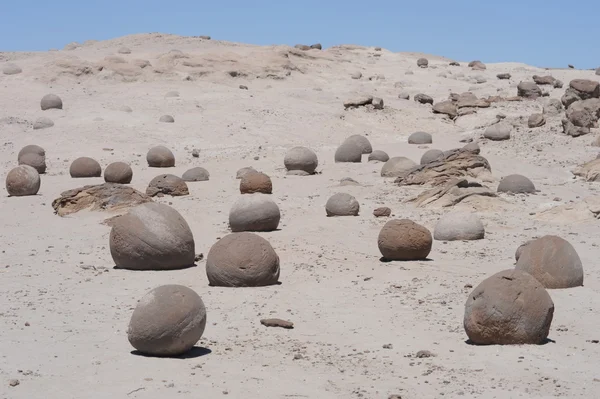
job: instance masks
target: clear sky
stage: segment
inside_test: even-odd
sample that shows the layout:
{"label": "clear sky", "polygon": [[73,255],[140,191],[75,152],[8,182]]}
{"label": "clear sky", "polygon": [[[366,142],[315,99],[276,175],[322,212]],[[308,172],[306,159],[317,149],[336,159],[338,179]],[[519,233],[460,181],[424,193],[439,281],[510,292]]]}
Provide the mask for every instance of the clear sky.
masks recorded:
{"label": "clear sky", "polygon": [[415,51],[445,56],[464,61],[479,59],[485,62],[516,61],[543,67],[564,67],[570,63],[579,68],[596,68],[600,66],[600,0],[502,0],[415,0],[411,1],[327,0],[282,0],[276,1],[244,0],[0,0],[0,51],[29,51],[59,48],[72,41],[82,42],[89,39],[103,40],[135,33],[157,32],[184,35],[210,35],[215,39],[257,44],[312,44],[320,41],[325,47],[337,44],[354,44],[383,47],[392,51]]}

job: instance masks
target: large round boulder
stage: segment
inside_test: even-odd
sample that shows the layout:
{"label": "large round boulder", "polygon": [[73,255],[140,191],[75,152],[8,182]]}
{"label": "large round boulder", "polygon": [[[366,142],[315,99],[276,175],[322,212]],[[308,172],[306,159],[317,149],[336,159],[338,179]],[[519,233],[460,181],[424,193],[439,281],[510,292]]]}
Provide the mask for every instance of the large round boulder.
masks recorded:
{"label": "large round boulder", "polygon": [[386,223],[381,230],[378,237],[378,247],[384,259],[389,260],[400,260],[405,261],[426,259],[431,250],[433,241],[430,231],[425,227],[407,219],[395,219]]}
{"label": "large round boulder", "polygon": [[184,181],[189,182],[208,181],[210,176],[208,171],[204,168],[200,167],[195,167],[190,169],[183,173],[182,178]]}
{"label": "large round boulder", "polygon": [[21,165],[12,169],[8,174],[6,178],[6,187],[7,191],[10,196],[23,196],[36,195],[38,192],[41,184],[41,180],[38,172],[32,167],[28,165]]}
{"label": "large round boulder", "polygon": [[449,241],[462,240],[466,241],[483,239],[485,235],[485,230],[482,222],[476,214],[468,212],[454,211],[445,215],[439,220],[434,229],[434,239],[441,241]]}
{"label": "large round boulder", "polygon": [[352,135],[345,140],[344,143],[353,143],[358,146],[361,150],[363,155],[364,154],[368,154],[372,153],[372,146],[370,142],[365,136],[359,135]]}
{"label": "large round boulder", "polygon": [[503,123],[497,123],[487,128],[484,133],[484,137],[490,140],[495,141],[499,141],[506,140],[510,139],[511,133],[511,128],[509,124]]}
{"label": "large round boulder", "polygon": [[45,150],[41,147],[36,145],[28,145],[23,147],[18,154],[18,165],[28,165],[34,168],[40,174],[45,173],[47,167],[46,166]]}
{"label": "large round boulder", "polygon": [[131,209],[128,213],[113,220],[110,236],[110,251],[117,268],[136,270],[169,270],[185,268],[193,265],[195,258],[195,247],[193,235],[186,221],[175,209],[163,204],[151,202],[143,204]]}
{"label": "large round boulder", "polygon": [[127,163],[121,162],[113,162],[106,167],[104,173],[104,178],[105,182],[110,183],[114,183],[127,184],[131,183],[133,175],[132,169]]}
{"label": "large round boulder", "polygon": [[535,187],[531,180],[524,176],[515,174],[502,178],[498,186],[497,191],[500,192],[517,194],[524,193],[535,193],[536,191]]}
{"label": "large round boulder", "polygon": [[326,212],[327,216],[357,216],[359,212],[360,207],[358,201],[352,195],[345,193],[337,193],[330,197],[326,204]]}
{"label": "large round boulder", "polygon": [[390,159],[388,154],[385,152],[380,150],[376,150],[369,154],[368,159],[369,162],[386,162]]}
{"label": "large round boulder", "polygon": [[161,174],[163,175],[156,176],[149,184],[146,190],[146,194],[152,196],[160,195],[183,196],[189,194],[189,190],[187,185],[184,180],[179,177],[172,174]]}
{"label": "large round boulder", "polygon": [[432,142],[432,135],[428,133],[419,131],[411,134],[408,139],[408,143],[411,144],[431,144]]}
{"label": "large round boulder", "polygon": [[91,158],[87,157],[81,157],[76,159],[71,163],[70,170],[70,174],[72,178],[81,178],[100,177],[102,172],[100,164],[95,160]]}
{"label": "large round boulder", "polygon": [[175,158],[172,152],[165,146],[160,145],[152,148],[148,151],[146,159],[150,167],[171,167],[175,166]]}
{"label": "large round boulder", "polygon": [[127,331],[129,343],[142,354],[154,356],[174,356],[181,355],[191,350],[200,339],[205,329],[206,323],[206,311],[204,303],[198,294],[190,288],[179,285],[164,285],[156,288],[147,293],[138,303],[131,317]]}
{"label": "large round boulder", "polygon": [[240,194],[251,194],[255,193],[272,194],[272,182],[269,176],[261,172],[246,173],[241,179],[240,184]]}
{"label": "large round boulder", "polygon": [[284,160],[284,165],[288,171],[298,170],[306,172],[309,174],[313,174],[318,166],[318,160],[317,156],[314,151],[308,148],[299,146],[291,149],[286,153]]}
{"label": "large round boulder", "polygon": [[363,149],[359,145],[354,142],[350,141],[346,141],[338,147],[335,153],[334,158],[335,162],[354,163],[360,163],[362,160]]}
{"label": "large round boulder", "polygon": [[468,297],[465,307],[464,322],[464,330],[472,343],[482,345],[498,344],[502,345],[519,344],[539,344],[544,343],[548,336],[554,312],[554,304],[546,289],[533,277],[529,274],[518,270],[510,269],[498,273],[488,278],[476,287]]}
{"label": "large round boulder", "polygon": [[275,202],[270,199],[268,195],[257,193],[256,194],[242,195],[233,205],[229,214],[229,224],[232,232],[253,231],[272,231],[277,229],[281,216],[279,208]]}
{"label": "large round boulder", "polygon": [[519,246],[515,252],[515,260],[518,261],[522,253],[526,246],[535,241],[536,240],[528,240]]}
{"label": "large round boulder", "polygon": [[381,170],[381,177],[398,177],[403,175],[418,165],[415,162],[405,157],[393,157],[388,160],[383,166]]}
{"label": "large round boulder", "polygon": [[425,165],[434,161],[438,159],[444,155],[443,151],[436,149],[430,149],[423,154],[420,160],[420,165]]}
{"label": "large round boulder", "polygon": [[228,234],[212,246],[207,256],[206,265],[206,271],[210,286],[239,287],[255,287],[272,285],[277,283],[280,275],[280,259],[268,241],[257,234],[246,232]]}
{"label": "large round boulder", "polygon": [[574,247],[567,241],[560,237],[551,235],[547,235],[536,240],[526,245],[522,250],[515,268],[527,272],[537,279],[544,287],[553,289],[556,288],[568,288],[582,286],[584,277],[582,263]]}
{"label": "large round boulder", "polygon": [[41,108],[42,110],[55,109],[62,109],[63,105],[61,98],[56,95],[52,94],[48,94],[43,97],[40,103]]}

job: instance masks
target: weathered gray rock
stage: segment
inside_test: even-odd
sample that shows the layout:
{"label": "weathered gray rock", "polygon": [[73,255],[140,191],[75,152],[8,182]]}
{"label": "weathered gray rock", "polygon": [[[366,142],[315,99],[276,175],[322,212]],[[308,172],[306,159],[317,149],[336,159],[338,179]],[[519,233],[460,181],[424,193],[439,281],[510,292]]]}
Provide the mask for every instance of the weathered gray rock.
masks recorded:
{"label": "weathered gray rock", "polygon": [[2,70],[3,74],[8,75],[16,75],[22,73],[22,68],[17,65],[13,63],[7,63],[2,66]]}
{"label": "weathered gray rock", "polygon": [[127,47],[121,47],[120,49],[119,47],[118,53],[121,54],[131,54],[132,50]]}
{"label": "weathered gray rock", "polygon": [[485,229],[482,222],[476,214],[468,212],[454,211],[443,216],[438,222],[435,227],[433,236],[435,240],[446,241],[464,240],[464,241],[484,239],[485,233]]}
{"label": "weathered gray rock", "polygon": [[543,108],[543,113],[550,116],[553,116],[561,114],[563,110],[563,106],[560,100],[556,99],[549,99],[545,104]]}
{"label": "weathered gray rock", "polygon": [[554,77],[550,76],[543,76],[533,75],[533,81],[538,85],[553,85],[556,80]]}
{"label": "weathered gray rock", "polygon": [[56,95],[52,94],[48,94],[43,97],[40,103],[41,108],[42,110],[55,109],[61,109],[63,108],[63,104],[61,98]]}
{"label": "weathered gray rock", "polygon": [[391,209],[388,207],[378,207],[380,208],[376,208],[373,212],[373,215],[376,217],[387,217],[391,216]]}
{"label": "weathered gray rock", "polygon": [[26,165],[24,164],[11,169],[6,178],[5,182],[7,191],[10,196],[23,196],[36,195],[40,189],[41,181],[39,174],[32,166]]}
{"label": "weathered gray rock", "polygon": [[432,138],[431,134],[424,132],[415,132],[410,135],[408,139],[408,143],[411,144],[431,144],[432,142]]}
{"label": "weathered gray rock", "polygon": [[91,158],[87,157],[80,157],[75,160],[71,163],[70,170],[70,174],[72,178],[81,178],[100,177],[102,172],[100,164],[95,160]]}
{"label": "weathered gray rock", "polygon": [[499,73],[501,74],[497,74],[497,78],[501,80],[508,80],[512,77],[510,73]]}
{"label": "weathered gray rock", "polygon": [[543,114],[541,113],[535,113],[530,116],[528,120],[528,126],[529,128],[533,128],[540,127],[546,124],[546,120]]}
{"label": "weathered gray rock", "polygon": [[104,183],[97,185],[89,185],[66,191],[61,193],[60,197],[55,199],[52,204],[55,213],[62,217],[85,210],[109,212],[114,216],[115,213],[122,213],[135,206],[153,201],[150,197],[126,185],[113,183]]}
{"label": "weathered gray rock", "polygon": [[171,167],[175,166],[175,158],[172,152],[165,146],[160,145],[152,148],[148,151],[146,159],[150,167]]}
{"label": "weathered gray rock", "polygon": [[42,147],[35,145],[27,145],[20,150],[17,157],[18,163],[20,165],[28,165],[34,168],[40,174],[45,173],[46,169],[46,164],[45,151]]}
{"label": "weathered gray rock", "polygon": [[378,97],[374,97],[372,101],[372,105],[374,109],[379,110],[383,109],[384,107],[384,103],[383,99]]}
{"label": "weathered gray rock", "polygon": [[417,61],[417,66],[421,68],[427,68],[428,66],[428,60],[425,58],[419,58]]}
{"label": "weathered gray rock", "polygon": [[595,74],[600,76],[600,67],[597,69],[596,70]]}
{"label": "weathered gray rock", "polygon": [[427,228],[407,219],[396,219],[386,223],[381,230],[378,237],[378,247],[384,259],[392,261],[397,260],[403,261],[420,260],[425,260],[431,251],[433,239],[430,232]]}
{"label": "weathered gray rock", "polygon": [[531,99],[535,99],[542,96],[542,91],[539,86],[532,82],[520,82],[517,87],[517,96]]}
{"label": "weathered gray rock", "polygon": [[600,82],[586,79],[575,79],[570,82],[570,88],[574,90],[583,101],[590,98],[600,98]]}
{"label": "weathered gray rock", "polygon": [[474,70],[485,70],[487,69],[485,65],[481,61],[477,60],[476,60],[469,63],[468,66]]}
{"label": "weathered gray rock", "polygon": [[247,173],[256,172],[256,171],[257,170],[250,166],[251,167],[244,167],[240,169],[236,172],[236,179],[240,179],[244,177]]}
{"label": "weathered gray rock", "polygon": [[453,119],[457,117],[458,115],[458,109],[456,105],[453,101],[448,100],[448,101],[439,102],[434,104],[432,109],[434,113],[444,114],[449,116],[449,117]]}
{"label": "weathered gray rock", "polygon": [[368,160],[369,162],[373,161],[378,162],[386,162],[390,159],[387,153],[383,151],[379,150],[375,150],[369,155]]}
{"label": "weathered gray rock", "polygon": [[352,143],[359,147],[362,151],[362,154],[368,154],[372,153],[372,146],[370,142],[365,136],[359,135],[353,135],[344,140],[344,143]]}
{"label": "weathered gray rock", "polygon": [[54,126],[54,122],[49,118],[45,117],[40,117],[34,122],[33,127],[34,130],[39,130],[49,128]]}
{"label": "weathered gray rock", "polygon": [[306,147],[302,147],[298,146],[291,149],[287,152],[284,158],[284,165],[288,171],[299,170],[303,171],[309,174],[313,174],[318,166],[318,159],[316,153],[310,149]]}
{"label": "weathered gray rock", "polygon": [[334,158],[335,162],[356,163],[360,163],[362,159],[363,148],[354,142],[350,141],[351,142],[345,141],[338,148],[335,153]]}
{"label": "weathered gray rock", "polygon": [[132,179],[133,175],[132,169],[127,163],[121,162],[113,162],[107,166],[104,172],[104,178],[105,182],[109,183],[130,184]]}
{"label": "weathered gray rock", "polygon": [[532,181],[526,177],[518,174],[515,174],[504,177],[500,182],[497,191],[502,192],[516,194],[531,193],[535,193],[536,191],[535,187]]}
{"label": "weathered gray rock", "polygon": [[510,139],[512,127],[505,123],[497,123],[487,128],[484,133],[484,137],[490,140],[497,141],[507,140]]}
{"label": "weathered gray rock", "polygon": [[349,99],[344,102],[344,106],[346,109],[351,108],[356,108],[360,106],[364,106],[373,102],[373,96],[367,95],[358,95],[354,97]]}
{"label": "weathered gray rock", "polygon": [[361,72],[355,72],[351,74],[351,78],[356,80],[361,79],[363,75],[362,74]]}
{"label": "weathered gray rock", "polygon": [[462,149],[469,152],[476,154],[478,154],[480,153],[480,149],[479,145],[475,142],[471,142],[471,143],[465,145]]}
{"label": "weathered gray rock", "polygon": [[404,175],[418,165],[415,162],[405,157],[392,157],[384,164],[381,170],[381,177],[398,177]]}
{"label": "weathered gray rock", "polygon": [[146,190],[146,194],[152,197],[159,195],[183,196],[189,194],[189,190],[187,185],[184,180],[179,177],[172,174],[162,174],[151,180]]}
{"label": "weathered gray rock", "polygon": [[357,200],[352,196],[346,193],[337,193],[332,196],[328,200],[325,207],[327,216],[357,216],[359,212],[359,204]]}
{"label": "weathered gray rock", "polygon": [[436,149],[430,149],[423,154],[420,160],[420,164],[423,165],[427,164],[434,161],[438,159],[444,155],[443,151]]}
{"label": "weathered gray rock", "polygon": [[272,231],[277,229],[281,217],[279,207],[271,200],[267,194],[252,194],[242,195],[233,205],[229,214],[229,223],[230,227],[233,232],[250,231]]}
{"label": "weathered gray rock", "polygon": [[405,92],[401,92],[398,96],[399,99],[408,100],[410,99],[410,94]]}
{"label": "weathered gray rock", "polygon": [[563,132],[568,135],[572,137],[577,137],[591,133],[590,132],[590,128],[586,127],[579,127],[574,125],[570,120],[566,119],[562,119],[562,122]]}
{"label": "weathered gray rock", "polygon": [[414,96],[414,101],[418,102],[422,104],[433,104],[433,98],[427,95],[420,93]]}
{"label": "weathered gray rock", "polygon": [[175,122],[174,118],[170,115],[164,115],[160,117],[159,122],[166,123],[173,123]]}
{"label": "weathered gray rock", "polygon": [[185,182],[189,182],[208,181],[210,176],[208,171],[202,167],[195,167],[190,169],[183,173],[182,178]]}

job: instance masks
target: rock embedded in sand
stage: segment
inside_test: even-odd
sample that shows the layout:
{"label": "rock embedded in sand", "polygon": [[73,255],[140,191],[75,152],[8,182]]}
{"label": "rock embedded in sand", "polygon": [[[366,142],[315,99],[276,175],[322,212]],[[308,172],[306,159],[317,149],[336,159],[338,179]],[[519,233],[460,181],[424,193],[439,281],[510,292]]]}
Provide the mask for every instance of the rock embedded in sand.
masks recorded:
{"label": "rock embedded in sand", "polygon": [[381,170],[381,177],[398,177],[403,175],[418,165],[415,162],[405,157],[392,157],[384,164]]}
{"label": "rock embedded in sand", "polygon": [[151,198],[126,185],[111,183],[105,183],[97,185],[89,185],[62,192],[60,197],[55,199],[52,204],[55,213],[62,217],[84,210],[101,211],[114,213],[123,211],[144,203],[152,202]]}
{"label": "rock embedded in sand", "polygon": [[57,109],[61,109],[63,108],[63,104],[61,98],[56,95],[52,94],[46,94],[41,100],[40,105],[42,110]]}
{"label": "rock embedded in sand", "polygon": [[322,45],[319,43],[317,43],[312,45],[309,47],[312,49],[322,50]]}
{"label": "rock embedded in sand", "polygon": [[49,128],[54,126],[54,122],[49,118],[45,117],[40,117],[34,122],[33,127],[34,130],[39,130]]}
{"label": "rock embedded in sand", "polygon": [[272,231],[277,229],[281,216],[279,208],[275,202],[270,199],[268,195],[258,193],[243,195],[233,204],[229,214],[229,224],[232,232],[253,231]]}
{"label": "rock embedded in sand", "polygon": [[563,132],[568,135],[572,137],[577,137],[591,133],[590,132],[590,128],[586,127],[582,127],[576,126],[568,119],[564,118],[561,122],[562,122]]}
{"label": "rock embedded in sand", "polygon": [[356,108],[360,106],[364,106],[372,103],[373,99],[373,96],[369,95],[363,95],[359,96],[356,96],[347,100],[344,102],[344,106],[346,109],[351,108]]}
{"label": "rock embedded in sand", "polygon": [[345,193],[337,193],[332,196],[328,200],[325,207],[327,216],[357,216],[359,212],[360,207],[358,202],[354,197],[349,194]]}
{"label": "rock embedded in sand", "polygon": [[170,115],[164,115],[160,117],[159,122],[166,123],[173,123],[175,122],[174,118]]}
{"label": "rock embedded in sand", "polygon": [[211,248],[207,256],[206,265],[206,271],[210,286],[233,287],[259,287],[277,284],[280,276],[280,260],[276,252],[268,241],[257,234],[246,232],[228,234],[215,243]]}
{"label": "rock embedded in sand", "polygon": [[361,79],[363,75],[362,74],[361,72],[355,72],[351,74],[351,78],[356,80]]}
{"label": "rock embedded in sand", "polygon": [[526,246],[530,244],[536,240],[529,240],[519,246],[515,252],[515,260],[518,261],[522,253]]}
{"label": "rock embedded in sand", "polygon": [[383,151],[379,150],[376,150],[369,154],[368,160],[369,162],[373,161],[380,162],[386,162],[390,159],[387,153]]}
{"label": "rock embedded in sand", "polygon": [[16,75],[22,73],[22,69],[17,65],[13,63],[8,63],[3,65],[2,70],[3,74],[8,75]]}
{"label": "rock embedded in sand", "polygon": [[425,58],[419,58],[417,61],[417,66],[421,68],[427,68],[428,66],[428,60]]}
{"label": "rock embedded in sand", "polygon": [[362,159],[363,149],[356,143],[352,141],[345,141],[338,147],[334,155],[334,159],[336,163],[360,163]]}
{"label": "rock embedded in sand", "polygon": [[383,99],[378,97],[374,97],[371,103],[374,109],[379,110],[383,109],[384,107],[384,103]]}
{"label": "rock embedded in sand", "polygon": [[408,138],[408,143],[411,144],[431,144],[432,142],[432,135],[428,133],[419,131],[419,132],[412,133]]}
{"label": "rock embedded in sand", "polygon": [[109,183],[128,184],[132,182],[133,173],[132,169],[127,163],[121,162],[113,162],[106,167],[104,173],[104,178],[105,182]]}
{"label": "rock embedded in sand", "polygon": [[164,285],[156,288],[147,293],[138,303],[131,317],[127,332],[129,342],[140,353],[153,356],[178,356],[190,351],[199,340],[204,332],[207,318],[205,306],[200,296],[190,288],[180,285]]}
{"label": "rock embedded in sand", "polygon": [[193,235],[186,221],[175,209],[163,204],[149,202],[133,208],[126,214],[115,218],[112,222],[112,228],[109,239],[111,256],[118,268],[136,270],[174,270],[188,267],[194,265],[195,255],[195,247]]}
{"label": "rock embedded in sand", "polygon": [[600,76],[600,67],[596,69],[595,74],[599,76]]}
{"label": "rock embedded in sand", "polygon": [[516,264],[515,269],[531,274],[536,279],[545,287],[550,289],[569,288],[582,286],[584,278],[582,263],[574,247],[567,241],[560,237],[551,235],[548,235],[535,240],[524,247]]}
{"label": "rock embedded in sand", "polygon": [[524,98],[535,99],[542,96],[542,91],[538,85],[532,82],[520,82],[517,87],[517,95]]}
{"label": "rock embedded in sand", "polygon": [[554,77],[547,75],[549,76],[543,76],[533,75],[532,80],[538,85],[553,85],[556,80]]}
{"label": "rock embedded in sand", "polygon": [[563,106],[560,100],[556,99],[549,99],[545,104],[543,108],[543,113],[547,115],[553,116],[561,114],[563,110]]}
{"label": "rock embedded in sand", "polygon": [[149,166],[152,167],[171,167],[175,166],[175,158],[172,152],[165,146],[160,145],[152,148],[148,151],[146,158]]}
{"label": "rock embedded in sand", "polygon": [[388,207],[378,207],[380,208],[376,208],[373,212],[373,215],[376,217],[387,217],[391,216],[391,209]]}
{"label": "rock embedded in sand", "polygon": [[529,128],[533,128],[540,127],[546,124],[546,120],[543,114],[541,113],[535,113],[530,116],[528,120],[528,126]]}
{"label": "rock embedded in sand", "polygon": [[438,159],[444,155],[443,151],[436,149],[430,149],[423,154],[420,160],[420,165],[424,165],[434,161]]}
{"label": "rock embedded in sand", "polygon": [[518,270],[510,269],[498,273],[486,279],[474,289],[469,296],[465,305],[464,328],[467,335],[474,344],[483,345],[542,344],[548,336],[554,312],[554,305],[550,296],[544,287],[530,274]]}
{"label": "rock embedded in sand", "polygon": [[359,135],[353,135],[344,140],[344,143],[352,143],[356,145],[361,149],[363,155],[364,154],[368,154],[372,153],[372,146],[370,142],[365,136]]}
{"label": "rock embedded in sand", "polygon": [[478,154],[480,153],[480,149],[479,145],[475,142],[474,142],[467,144],[461,148],[464,150],[470,152],[474,154]]}
{"label": "rock embedded in sand", "polygon": [[100,177],[102,173],[101,165],[95,160],[91,158],[87,157],[81,157],[74,160],[71,164],[69,172],[72,178],[83,178]]}
{"label": "rock embedded in sand", "polygon": [[499,80],[508,80],[512,77],[510,73],[501,73],[496,75]]}
{"label": "rock embedded in sand", "polygon": [[467,65],[474,70],[485,70],[487,69],[485,64],[478,60],[474,60],[476,61],[472,61]]}
{"label": "rock embedded in sand", "polygon": [[184,181],[189,182],[208,181],[209,179],[209,173],[205,168],[199,167],[195,167],[190,169],[183,173],[182,178]]}
{"label": "rock embedded in sand", "polygon": [[458,115],[458,110],[457,105],[452,101],[448,100],[446,101],[435,103],[432,109],[434,113],[444,114],[447,115],[452,118],[456,118]]}
{"label": "rock embedded in sand", "polygon": [[120,49],[119,47],[118,53],[121,54],[131,54],[132,50],[127,47],[121,47]]}
{"label": "rock embedded in sand", "polygon": [[398,98],[404,100],[410,100],[410,94],[405,92],[402,92],[398,94]]}
{"label": "rock embedded in sand", "polygon": [[20,165],[9,171],[5,181],[7,193],[11,196],[25,196],[36,195],[40,189],[41,181],[39,173],[32,167],[28,165]]}
{"label": "rock embedded in sand", "polygon": [[510,139],[512,127],[505,123],[498,123],[488,127],[485,131],[483,136],[488,139],[494,141],[499,141],[506,140]]}
{"label": "rock embedded in sand", "polygon": [[180,97],[180,95],[178,91],[170,91],[165,94],[165,98],[176,98]]}
{"label": "rock embedded in sand", "polygon": [[483,239],[485,235],[485,229],[479,217],[475,214],[470,212],[454,211],[443,216],[436,225],[434,231],[434,239],[441,241],[452,241],[461,240],[466,241]]}
{"label": "rock embedded in sand", "polygon": [[284,165],[288,171],[292,171],[297,170],[303,171],[309,174],[313,174],[318,166],[318,159],[316,153],[309,148],[305,147],[298,146],[291,149],[287,152],[284,158]]}
{"label": "rock embedded in sand", "polygon": [[251,194],[255,193],[272,194],[272,182],[269,176],[261,172],[252,172],[244,175],[241,179],[239,188],[241,194]]}
{"label": "rock embedded in sand", "polygon": [[417,260],[425,260],[431,251],[433,239],[430,232],[427,228],[407,219],[396,219],[388,222],[384,225],[378,236],[378,247],[384,259],[389,260],[400,260],[404,261]]}
{"label": "rock embedded in sand", "polygon": [[420,93],[414,96],[414,101],[423,104],[433,104],[433,98],[427,95]]}
{"label": "rock embedded in sand", "polygon": [[236,172],[236,179],[240,179],[244,177],[247,173],[256,172],[256,171],[257,170],[250,166],[251,167],[244,167],[240,169]]}
{"label": "rock embedded in sand", "polygon": [[504,177],[499,183],[497,191],[502,192],[516,194],[531,193],[535,193],[536,191],[535,187],[531,180],[524,176],[518,174],[515,174]]}
{"label": "rock embedded in sand", "polygon": [[189,194],[189,190],[187,185],[184,180],[179,177],[172,174],[162,174],[151,180],[146,190],[146,194],[152,197],[158,195],[184,196]]}

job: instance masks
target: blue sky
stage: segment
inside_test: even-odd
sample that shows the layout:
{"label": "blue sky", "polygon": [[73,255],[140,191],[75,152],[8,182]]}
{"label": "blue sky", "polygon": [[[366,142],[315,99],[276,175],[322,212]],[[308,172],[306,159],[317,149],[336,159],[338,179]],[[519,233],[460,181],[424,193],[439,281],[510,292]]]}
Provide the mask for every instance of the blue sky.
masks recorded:
{"label": "blue sky", "polygon": [[5,0],[0,7],[0,51],[29,51],[59,48],[70,42],[92,39],[103,40],[135,33],[158,32],[185,35],[210,35],[215,39],[258,44],[309,44],[320,42],[326,47],[337,44],[354,44],[383,47],[393,51],[415,51],[445,56],[464,61],[479,59],[485,62],[516,61],[543,67],[564,67],[570,63],[579,68],[596,68],[600,66],[600,0],[571,1],[557,0],[506,0],[502,1],[480,0],[415,0],[411,1],[301,0],[260,1],[182,0],[90,0]]}

